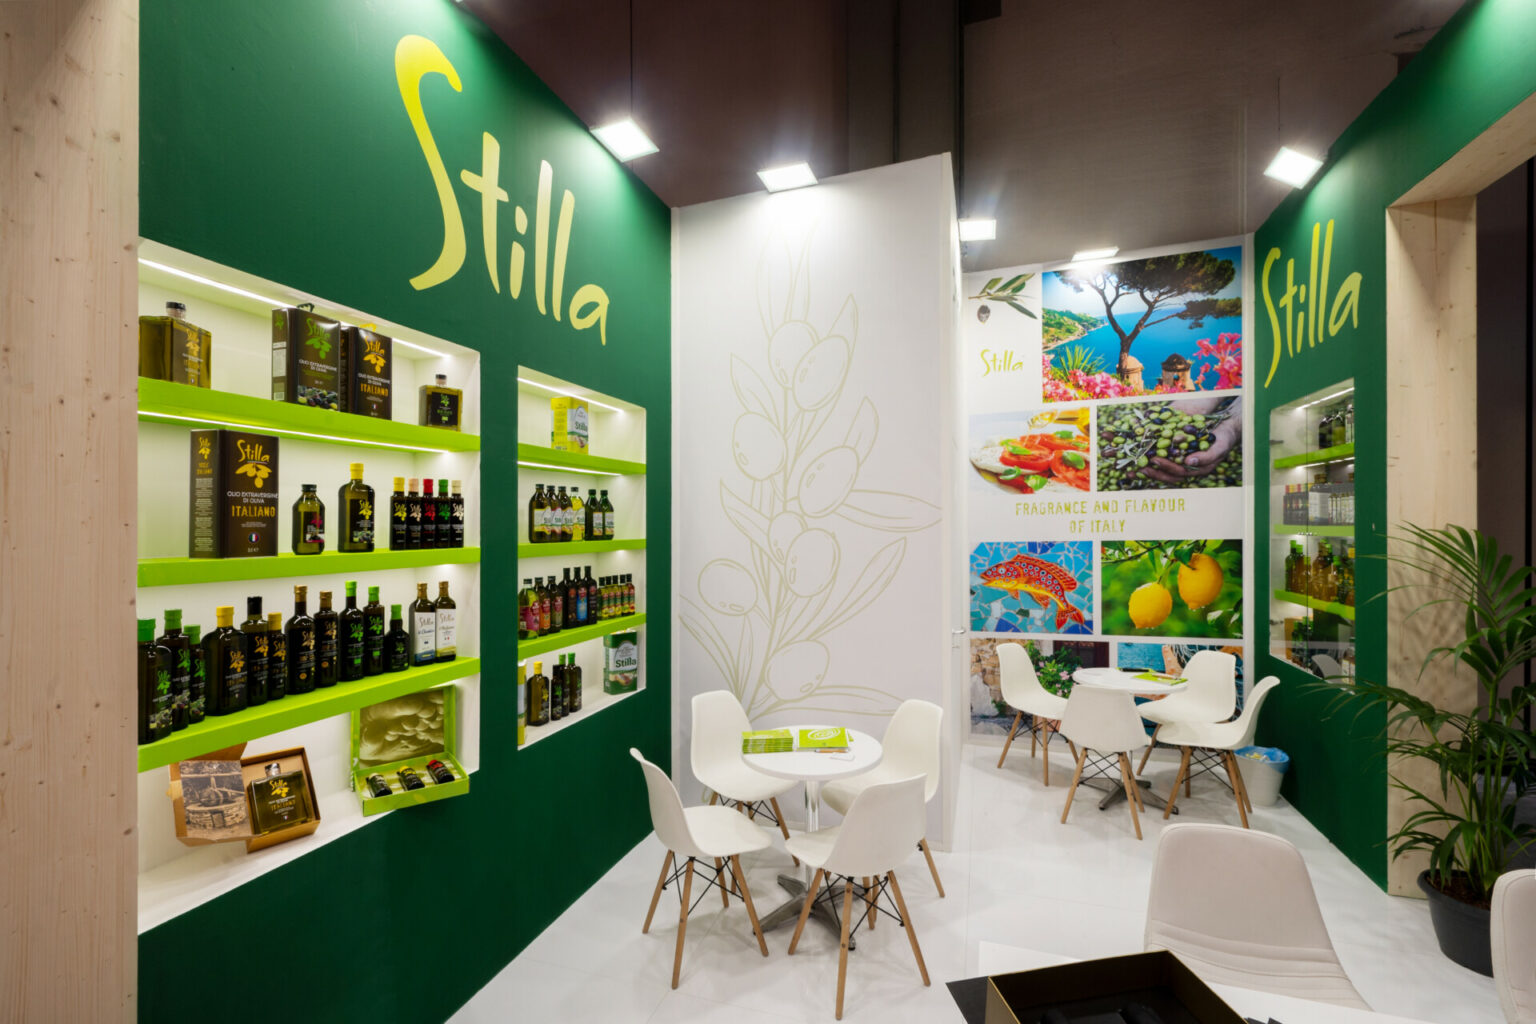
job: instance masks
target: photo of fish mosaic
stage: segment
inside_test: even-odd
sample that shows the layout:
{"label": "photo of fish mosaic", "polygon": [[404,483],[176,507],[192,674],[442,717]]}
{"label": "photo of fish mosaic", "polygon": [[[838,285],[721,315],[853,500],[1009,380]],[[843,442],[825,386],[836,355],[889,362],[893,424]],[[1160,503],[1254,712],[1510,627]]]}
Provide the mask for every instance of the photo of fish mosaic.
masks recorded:
{"label": "photo of fish mosaic", "polygon": [[1093,543],[1083,541],[1002,541],[980,543],[970,555],[970,627],[975,632],[1015,632],[1070,635],[1093,635]]}

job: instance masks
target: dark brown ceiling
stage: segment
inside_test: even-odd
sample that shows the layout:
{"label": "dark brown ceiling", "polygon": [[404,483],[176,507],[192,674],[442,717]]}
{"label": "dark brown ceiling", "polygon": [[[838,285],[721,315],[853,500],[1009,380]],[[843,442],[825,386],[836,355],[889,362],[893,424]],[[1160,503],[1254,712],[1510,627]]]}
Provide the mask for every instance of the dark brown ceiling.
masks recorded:
{"label": "dark brown ceiling", "polygon": [[1245,233],[1258,226],[1287,191],[1260,173],[1281,142],[1323,150],[1397,72],[1400,55],[1418,50],[1462,0],[1092,0],[1003,0],[1000,15],[958,24],[989,6],[975,0],[783,0],[755,5],[727,0],[466,1],[587,124],[600,124],[630,112],[630,18],[633,11],[633,114],[661,149],[630,164],[669,206],[688,205],[757,190],[756,169],[804,158],[821,177],[932,152],[956,150],[963,212],[997,216],[999,239],[967,246],[965,265],[972,269],[1067,258],[1074,249],[1107,243],[1130,249]]}

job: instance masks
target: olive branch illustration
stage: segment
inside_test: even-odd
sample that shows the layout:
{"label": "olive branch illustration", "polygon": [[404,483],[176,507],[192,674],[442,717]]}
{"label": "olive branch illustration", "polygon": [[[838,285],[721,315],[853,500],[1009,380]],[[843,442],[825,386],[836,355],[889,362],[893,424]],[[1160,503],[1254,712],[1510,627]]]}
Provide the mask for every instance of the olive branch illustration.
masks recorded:
{"label": "olive branch illustration", "polygon": [[[870,607],[897,577],[907,549],[904,535],[880,547],[856,573],[845,572],[842,539],[855,530],[907,535],[934,527],[941,513],[937,506],[912,495],[858,488],[859,473],[875,452],[880,416],[870,397],[862,396],[844,428],[839,410],[858,338],[858,305],[850,293],[830,325],[822,330],[810,321],[810,234],[794,259],[786,241],[772,239],[761,254],[757,275],[757,303],[765,345],[766,377],[741,355],[730,355],[730,383],[741,408],[730,438],[732,457],[744,480],[719,483],[721,512],[745,542],[746,551],[710,560],[697,575],[697,600],[684,597],[678,618],[752,717],[792,708],[816,712],[887,713],[895,707],[897,696],[878,687],[828,681],[833,657],[824,639]],[[844,665],[842,676],[851,677],[858,669]]]}

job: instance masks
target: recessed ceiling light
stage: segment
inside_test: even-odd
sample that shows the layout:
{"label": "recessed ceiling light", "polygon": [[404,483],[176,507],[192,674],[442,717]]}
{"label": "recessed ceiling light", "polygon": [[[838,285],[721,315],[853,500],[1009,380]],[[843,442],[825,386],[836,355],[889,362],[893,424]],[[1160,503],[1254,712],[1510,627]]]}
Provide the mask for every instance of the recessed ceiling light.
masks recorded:
{"label": "recessed ceiling light", "polygon": [[958,220],[960,241],[970,241],[993,240],[996,236],[996,220],[989,218],[967,218]]}
{"label": "recessed ceiling light", "polygon": [[1112,246],[1079,251],[1073,254],[1071,262],[1076,263],[1094,262],[1106,260],[1115,256],[1119,250],[1117,246]]}
{"label": "recessed ceiling light", "polygon": [[635,122],[631,117],[592,129],[593,134],[621,163],[657,152],[658,148]]}
{"label": "recessed ceiling light", "polygon": [[1322,165],[1322,161],[1318,159],[1287,147],[1282,146],[1265,171],[1265,175],[1297,188],[1306,185]]}
{"label": "recessed ceiling light", "polygon": [[775,192],[799,188],[817,184],[817,179],[807,163],[801,162],[795,164],[760,170],[756,172],[769,192]]}

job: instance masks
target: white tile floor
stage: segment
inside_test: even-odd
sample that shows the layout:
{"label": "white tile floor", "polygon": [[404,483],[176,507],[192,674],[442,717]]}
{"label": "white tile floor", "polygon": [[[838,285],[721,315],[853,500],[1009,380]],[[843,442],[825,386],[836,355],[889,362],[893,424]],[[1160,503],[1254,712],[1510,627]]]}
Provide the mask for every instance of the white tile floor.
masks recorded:
{"label": "white tile floor", "polygon": [[[996,768],[997,747],[976,746],[964,752],[953,852],[934,851],[948,898],[938,899],[919,853],[897,871],[934,985],[924,989],[901,931],[885,918],[850,956],[844,1021],[937,1024],[962,1021],[942,982],[977,975],[978,947],[987,941],[1075,957],[1094,957],[1140,951],[1153,848],[1163,823],[1159,813],[1142,820],[1146,840],[1136,842],[1123,804],[1100,813],[1091,799],[1076,801],[1067,826],[1058,823],[1069,775],[1064,766],[1048,790],[1040,782],[1039,763],[1016,745],[1003,769]],[[639,930],[665,852],[652,836],[640,844],[458,1012],[454,1024],[501,1022],[655,1024],[832,1021],[836,974],[836,938],[809,925],[795,957],[785,956],[790,928],[767,933],[770,957],[762,958],[738,900],[725,912],[713,896],[699,904],[689,922],[679,989],[669,989],[678,904],[670,889],[663,895],[650,935]],[[1491,981],[1446,961],[1437,949],[1423,902],[1386,896],[1295,811],[1284,804],[1258,809],[1253,826],[1287,837],[1303,851],[1339,956],[1361,993],[1376,1009],[1439,1024],[1477,1024],[1502,1020]],[[775,876],[790,865],[779,845],[744,861],[760,913],[781,902]],[[1237,822],[1232,797],[1211,778],[1201,778],[1191,799],[1178,801],[1186,820]],[[1146,774],[1160,794],[1170,785],[1175,764],[1155,757]],[[1052,768],[1068,764],[1063,752]]]}

